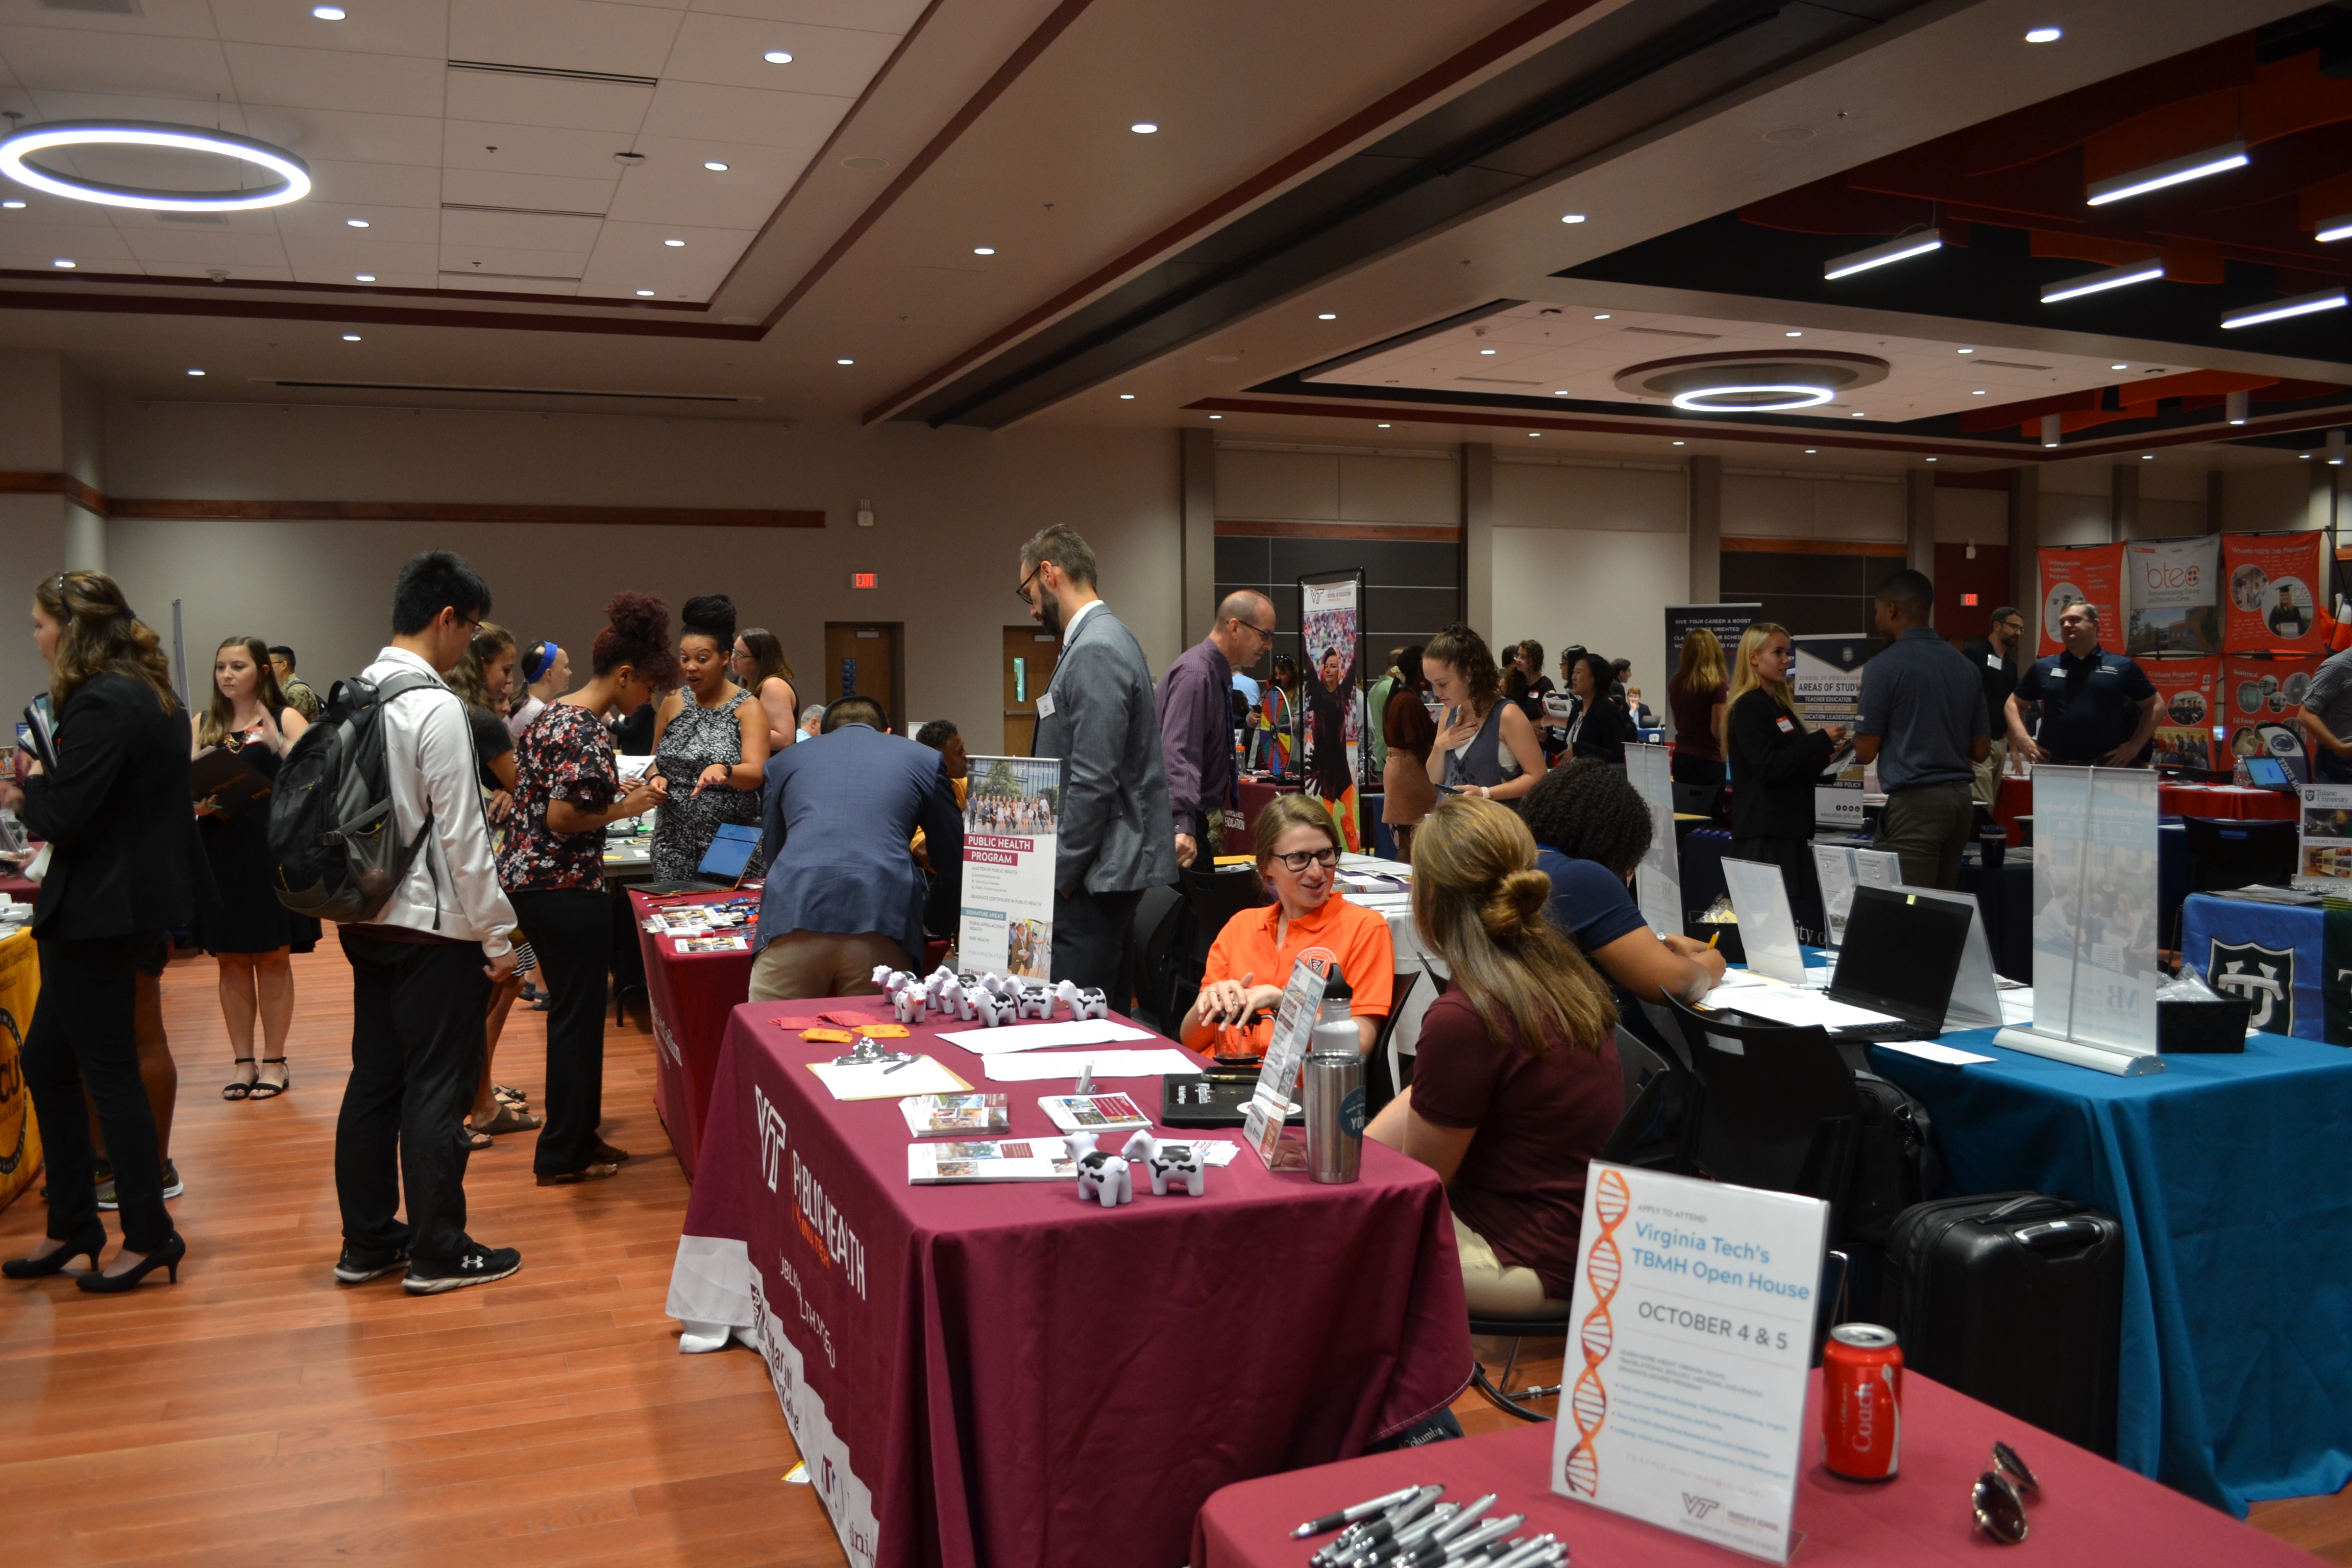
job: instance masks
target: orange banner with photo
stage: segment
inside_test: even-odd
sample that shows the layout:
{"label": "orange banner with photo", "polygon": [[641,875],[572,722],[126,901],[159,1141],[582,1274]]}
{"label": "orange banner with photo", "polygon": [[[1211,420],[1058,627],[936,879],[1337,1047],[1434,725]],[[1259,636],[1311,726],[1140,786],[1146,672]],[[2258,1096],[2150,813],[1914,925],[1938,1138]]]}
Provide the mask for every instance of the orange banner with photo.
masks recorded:
{"label": "orange banner with photo", "polygon": [[2301,730],[2293,721],[2321,661],[2315,657],[2285,658],[2229,658],[2222,660],[2213,721],[2226,728],[2225,750],[2215,765],[2231,766],[2240,760],[2255,756],[2292,757],[2305,754]]}
{"label": "orange banner with photo", "polygon": [[2279,533],[2222,535],[2222,562],[2225,604],[2224,650],[2230,653],[2323,653],[2326,647],[2323,627],[2326,580],[2321,557],[2322,534],[2318,530]]}
{"label": "orange banner with photo", "polygon": [[2223,721],[2214,700],[2222,661],[2212,658],[2145,658],[2138,661],[2156,689],[2162,706],[2154,737],[2153,765],[2189,767],[2206,771],[2231,766],[2229,761],[2215,762],[2216,755],[2228,756],[2217,744],[2215,729]]}
{"label": "orange banner with photo", "polygon": [[2087,601],[2099,614],[2101,645],[2113,652],[2123,649],[2128,633],[2123,612],[2124,544],[2118,543],[2096,546],[2042,549],[2039,553],[2041,603],[2038,658],[2063,651],[2060,616],[2068,605]]}
{"label": "orange banner with photo", "polygon": [[43,1163],[42,1148],[21,1065],[21,1046],[29,1028],[41,982],[37,950],[29,930],[22,929],[0,941],[0,1209],[5,1209],[18,1195],[33,1186]]}

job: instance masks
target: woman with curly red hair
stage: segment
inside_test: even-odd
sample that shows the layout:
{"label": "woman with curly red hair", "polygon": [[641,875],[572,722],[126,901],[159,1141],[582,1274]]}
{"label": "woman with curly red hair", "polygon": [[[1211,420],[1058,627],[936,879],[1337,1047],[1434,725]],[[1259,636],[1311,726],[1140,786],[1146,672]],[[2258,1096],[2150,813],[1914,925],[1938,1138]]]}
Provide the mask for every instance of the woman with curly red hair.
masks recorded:
{"label": "woman with curly red hair", "polygon": [[606,606],[608,624],[593,641],[591,680],[549,703],[518,746],[513,808],[498,870],[554,997],[547,1031],[545,1125],[539,1136],[533,1166],[541,1185],[565,1184],[612,1176],[627,1155],[600,1140],[604,1006],[613,942],[612,918],[601,871],[606,826],[661,805],[665,793],[658,779],[624,787],[602,715],[609,709],[633,713],[679,679],[678,664],[669,646],[668,612],[661,600],[642,594],[622,593]]}

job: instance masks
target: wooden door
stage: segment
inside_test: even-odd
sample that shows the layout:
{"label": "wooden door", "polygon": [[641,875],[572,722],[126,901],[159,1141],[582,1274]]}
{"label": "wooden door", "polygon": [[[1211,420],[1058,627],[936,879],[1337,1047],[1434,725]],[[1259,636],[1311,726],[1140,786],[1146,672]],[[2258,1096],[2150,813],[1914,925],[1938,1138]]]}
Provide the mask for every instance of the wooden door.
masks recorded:
{"label": "wooden door", "polygon": [[1036,721],[1035,700],[1047,686],[1058,658],[1060,638],[1032,624],[1003,628],[1003,700],[1004,755],[1019,757],[1031,756]]}
{"label": "wooden door", "polygon": [[904,693],[901,653],[903,623],[827,623],[825,628],[825,688],[828,702],[851,695],[867,696],[881,704],[893,731],[903,724]]}

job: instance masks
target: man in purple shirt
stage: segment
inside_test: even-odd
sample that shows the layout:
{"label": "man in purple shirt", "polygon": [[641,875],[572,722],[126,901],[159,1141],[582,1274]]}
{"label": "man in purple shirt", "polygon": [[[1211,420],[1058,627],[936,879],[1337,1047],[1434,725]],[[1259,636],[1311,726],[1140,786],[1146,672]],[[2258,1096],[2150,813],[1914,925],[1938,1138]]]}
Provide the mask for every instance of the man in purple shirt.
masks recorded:
{"label": "man in purple shirt", "polygon": [[1273,645],[1276,620],[1271,600],[1254,591],[1239,589],[1219,605],[1216,623],[1204,639],[1174,660],[1158,688],[1158,708],[1178,864],[1188,868],[1195,863],[1203,839],[1221,844],[1223,803],[1234,780],[1231,700],[1233,669],[1255,664]]}

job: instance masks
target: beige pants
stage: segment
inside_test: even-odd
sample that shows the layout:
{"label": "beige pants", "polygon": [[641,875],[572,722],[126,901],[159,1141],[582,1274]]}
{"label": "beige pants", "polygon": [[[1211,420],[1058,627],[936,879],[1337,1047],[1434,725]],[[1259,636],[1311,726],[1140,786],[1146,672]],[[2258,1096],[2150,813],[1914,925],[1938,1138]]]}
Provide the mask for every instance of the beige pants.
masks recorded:
{"label": "beige pants", "polygon": [[913,971],[919,963],[897,943],[877,933],[841,934],[796,931],[773,939],[755,957],[749,985],[749,1000],[756,1002],[809,999],[876,993],[871,973],[878,964]]}
{"label": "beige pants", "polygon": [[1453,1221],[1469,1310],[1475,1315],[1531,1317],[1549,1313],[1566,1313],[1570,1303],[1549,1298],[1539,1277],[1530,1268],[1505,1266],[1486,1241],[1455,1217]]}
{"label": "beige pants", "polygon": [[1988,759],[1975,764],[1974,800],[1990,808],[1998,805],[2000,781],[2005,767],[2008,750],[2005,739],[1995,738],[1991,740]]}

